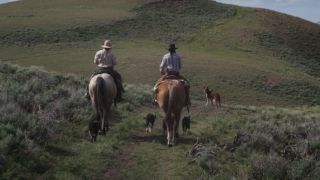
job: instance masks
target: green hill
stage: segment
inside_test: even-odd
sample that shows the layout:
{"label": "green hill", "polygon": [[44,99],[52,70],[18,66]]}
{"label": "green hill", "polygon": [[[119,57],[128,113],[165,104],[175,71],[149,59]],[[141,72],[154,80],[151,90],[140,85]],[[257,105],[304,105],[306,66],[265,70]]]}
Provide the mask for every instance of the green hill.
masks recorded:
{"label": "green hill", "polygon": [[[135,179],[216,179],[300,179],[304,178],[319,179],[319,110],[320,98],[320,27],[313,23],[291,16],[268,10],[227,5],[207,0],[121,0],[113,1],[91,0],[58,0],[54,1],[24,0],[0,6],[0,175],[0,179],[106,179],[110,178]],[[191,133],[181,136],[175,148],[166,148],[162,134],[161,117],[158,110],[150,105],[152,87],[159,75],[158,66],[169,42],[176,42],[183,60],[183,74],[191,81],[192,116]],[[104,39],[111,39],[118,59],[117,69],[122,75],[126,84],[125,102],[112,109],[111,131],[104,137],[99,137],[97,143],[91,144],[87,138],[87,125],[95,117],[88,102],[82,98],[89,76],[94,69],[93,56]],[[222,95],[223,108],[219,110],[202,106],[205,102],[202,87],[207,84]],[[157,112],[156,128],[152,134],[144,134],[143,117],[150,112]]]}
{"label": "green hill", "polygon": [[[114,50],[119,60],[118,68],[127,83],[142,83],[152,85],[159,76],[157,69],[168,42],[175,41],[183,58],[184,75],[191,80],[193,86],[191,90],[196,99],[202,91],[202,86],[206,84],[222,92],[226,101],[232,103],[289,105],[293,103],[305,104],[319,104],[319,98],[305,97],[309,94],[317,94],[319,87],[319,44],[320,28],[316,25],[298,18],[262,9],[257,9],[226,5],[206,0],[127,1],[125,0],[113,2],[110,6],[99,1],[60,1],[39,3],[35,0],[17,2],[1,6],[1,19],[0,46],[1,60],[16,63],[22,65],[31,65],[42,66],[48,70],[64,73],[72,73],[89,76],[94,68],[92,61],[95,52],[104,38],[112,39],[115,46]],[[288,90],[296,87],[305,89],[300,93]],[[252,94],[244,98],[243,94]],[[137,72],[132,76],[133,71]]]}
{"label": "green hill", "polygon": [[[96,143],[91,143],[87,134],[88,130],[88,123],[95,117],[89,103],[82,97],[86,81],[74,76],[63,76],[46,72],[40,69],[32,68],[25,68],[1,63],[0,71],[0,179],[103,179],[114,178],[137,179],[160,179],[173,177],[177,179],[214,178],[245,178],[262,179],[266,178],[285,179],[291,179],[308,177],[312,179],[319,179],[319,123],[320,111],[319,107],[286,108],[224,105],[223,109],[215,109],[210,106],[205,108],[202,101],[194,101],[191,110],[192,123],[190,133],[181,135],[175,147],[167,148],[165,138],[162,134],[162,124],[158,109],[151,107],[149,102],[151,98],[150,86],[138,85],[126,85],[125,102],[112,109],[111,129],[106,136],[99,136]],[[154,131],[149,135],[144,132],[144,116],[151,112],[156,112],[157,118]]]}

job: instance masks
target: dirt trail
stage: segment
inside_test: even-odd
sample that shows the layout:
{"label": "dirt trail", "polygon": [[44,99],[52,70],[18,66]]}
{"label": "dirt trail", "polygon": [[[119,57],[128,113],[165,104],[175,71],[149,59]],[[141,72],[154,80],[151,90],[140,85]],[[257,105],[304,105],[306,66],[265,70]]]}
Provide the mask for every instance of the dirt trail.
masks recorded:
{"label": "dirt trail", "polygon": [[118,180],[122,179],[125,172],[132,165],[134,157],[134,153],[137,145],[138,147],[139,145],[139,144],[146,141],[147,135],[148,134],[140,132],[135,135],[134,136],[132,142],[130,142],[120,147],[120,151],[119,152],[114,159],[113,165],[108,169],[102,178],[102,179],[109,180]]}
{"label": "dirt trail", "polygon": [[109,180],[120,180],[124,172],[130,165],[130,163],[133,157],[134,147],[135,149],[135,143],[132,142],[122,146],[120,151],[118,155],[115,158],[113,164],[107,171],[102,178],[102,179]]}
{"label": "dirt trail", "polygon": [[[153,129],[152,133],[147,134],[141,129],[135,133],[130,142],[120,147],[119,153],[114,157],[112,165],[107,169],[105,175],[100,179],[115,180],[125,179],[125,176],[128,176],[128,172],[130,171],[140,179],[146,179],[148,175],[152,175],[151,179],[174,177],[176,179],[184,179],[181,177],[185,177],[185,174],[179,174],[179,172],[183,172],[184,167],[188,166],[190,169],[190,165],[185,156],[185,152],[192,146],[196,139],[193,135],[187,136],[183,136],[180,131],[181,136],[178,140],[177,145],[171,148],[167,148],[165,139],[162,133],[162,121],[160,117],[157,117],[154,129]],[[196,117],[200,114],[207,115],[206,112],[202,112],[202,108],[193,109],[193,113]],[[197,126],[191,127],[195,129],[201,124],[192,124]],[[147,172],[143,172],[147,169],[153,173]],[[150,113],[150,110],[146,111]],[[138,164],[142,162],[142,164]]]}

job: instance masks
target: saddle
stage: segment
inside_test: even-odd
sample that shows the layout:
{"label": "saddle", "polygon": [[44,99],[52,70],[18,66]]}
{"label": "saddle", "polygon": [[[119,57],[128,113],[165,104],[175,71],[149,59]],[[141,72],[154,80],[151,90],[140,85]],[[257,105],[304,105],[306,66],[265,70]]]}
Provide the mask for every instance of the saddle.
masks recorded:
{"label": "saddle", "polygon": [[108,68],[104,68],[102,69],[97,69],[92,75],[92,77],[96,75],[106,73],[112,76],[113,73],[112,72],[113,70]]}
{"label": "saddle", "polygon": [[158,84],[158,86],[163,82],[165,82],[167,80],[179,80],[186,88],[190,87],[189,84],[189,82],[182,77],[175,75],[165,75],[162,79]]}
{"label": "saddle", "polygon": [[179,76],[175,75],[164,75],[163,80],[170,79],[181,79]]}
{"label": "saddle", "polygon": [[177,75],[165,75],[163,76],[158,80],[153,89],[153,90],[156,94],[158,90],[158,87],[159,85],[167,80],[178,80],[183,83],[185,87],[189,87],[189,86],[188,82],[181,77]]}
{"label": "saddle", "polygon": [[161,80],[158,85],[167,80],[178,80],[184,84],[187,84],[185,83],[186,81],[184,79],[179,76],[175,75],[166,75],[162,77]]}

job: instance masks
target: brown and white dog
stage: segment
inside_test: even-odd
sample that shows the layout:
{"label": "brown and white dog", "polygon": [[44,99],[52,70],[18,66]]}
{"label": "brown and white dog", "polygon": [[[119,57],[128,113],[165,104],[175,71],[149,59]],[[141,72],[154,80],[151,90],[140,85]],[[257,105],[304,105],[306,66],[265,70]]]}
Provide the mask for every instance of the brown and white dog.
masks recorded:
{"label": "brown and white dog", "polygon": [[209,90],[209,88],[208,87],[204,87],[204,91],[207,99],[206,106],[207,106],[210,100],[212,106],[215,101],[215,103],[217,108],[221,108],[221,101],[220,94],[217,92],[212,91],[214,90]]}

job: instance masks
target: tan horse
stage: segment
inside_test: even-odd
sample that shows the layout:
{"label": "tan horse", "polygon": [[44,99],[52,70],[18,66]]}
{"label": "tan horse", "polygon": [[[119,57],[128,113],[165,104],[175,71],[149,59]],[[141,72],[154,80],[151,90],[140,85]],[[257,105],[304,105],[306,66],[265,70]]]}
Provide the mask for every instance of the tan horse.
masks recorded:
{"label": "tan horse", "polygon": [[[109,128],[109,124],[108,120],[110,115],[110,109],[117,92],[115,83],[113,79],[109,74],[103,73],[104,74],[99,74],[94,76],[90,81],[89,86],[89,93],[91,101],[92,106],[96,112],[97,117],[98,121],[98,127],[94,128],[93,129],[100,131],[103,135]],[[90,136],[91,134],[92,141],[95,141],[98,132],[93,132],[89,127]]]}
{"label": "tan horse", "polygon": [[164,132],[166,129],[167,133],[167,142],[168,146],[170,146],[174,145],[176,136],[177,136],[178,132],[178,127],[181,115],[181,112],[186,103],[186,95],[185,88],[183,84],[183,83],[178,80],[165,80],[158,86],[157,101],[159,106],[162,111],[163,115],[164,115],[163,124]]}

